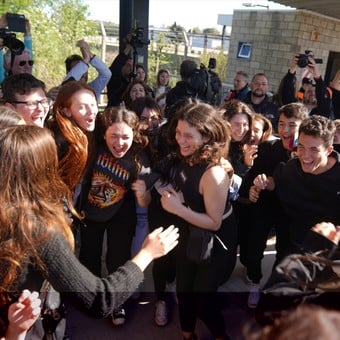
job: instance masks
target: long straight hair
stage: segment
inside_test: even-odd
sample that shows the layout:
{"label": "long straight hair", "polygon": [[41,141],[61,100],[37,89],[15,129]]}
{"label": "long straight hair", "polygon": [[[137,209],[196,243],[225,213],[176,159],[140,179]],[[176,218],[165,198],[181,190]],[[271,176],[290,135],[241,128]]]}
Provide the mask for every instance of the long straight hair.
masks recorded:
{"label": "long straight hair", "polygon": [[44,266],[37,251],[39,243],[52,233],[57,231],[64,235],[72,248],[74,243],[73,234],[70,227],[68,219],[65,214],[63,202],[75,212],[72,206],[71,193],[58,174],[57,168],[58,164],[56,145],[50,131],[46,129],[34,126],[19,125],[6,128],[1,131],[0,138],[0,200],[1,204],[0,215],[0,292],[9,291],[13,286],[17,277],[21,272],[22,263],[31,263],[37,268],[44,272]]}

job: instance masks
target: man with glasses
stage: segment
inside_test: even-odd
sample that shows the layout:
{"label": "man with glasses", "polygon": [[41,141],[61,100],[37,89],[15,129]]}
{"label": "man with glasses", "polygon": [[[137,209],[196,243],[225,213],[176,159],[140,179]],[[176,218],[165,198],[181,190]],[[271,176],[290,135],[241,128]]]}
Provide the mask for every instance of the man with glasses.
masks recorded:
{"label": "man with glasses", "polygon": [[5,106],[9,107],[21,114],[27,125],[34,125],[44,127],[45,120],[50,108],[51,100],[46,95],[45,84],[41,81],[30,74],[26,73],[22,73],[9,76],[4,81],[2,85],[3,96],[2,100]]}

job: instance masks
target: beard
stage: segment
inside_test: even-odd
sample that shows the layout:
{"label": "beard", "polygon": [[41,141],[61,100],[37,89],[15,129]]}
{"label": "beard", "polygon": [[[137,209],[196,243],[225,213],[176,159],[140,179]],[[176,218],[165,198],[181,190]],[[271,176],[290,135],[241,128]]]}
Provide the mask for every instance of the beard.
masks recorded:
{"label": "beard", "polygon": [[252,95],[259,98],[264,97],[266,93],[264,92],[252,92]]}

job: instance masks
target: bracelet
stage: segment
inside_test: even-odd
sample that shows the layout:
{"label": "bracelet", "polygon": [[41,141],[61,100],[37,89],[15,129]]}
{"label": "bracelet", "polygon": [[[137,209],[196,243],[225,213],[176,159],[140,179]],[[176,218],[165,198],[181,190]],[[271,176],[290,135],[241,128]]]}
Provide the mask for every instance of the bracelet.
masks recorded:
{"label": "bracelet", "polygon": [[91,61],[96,57],[95,53],[90,59],[89,61],[91,64]]}

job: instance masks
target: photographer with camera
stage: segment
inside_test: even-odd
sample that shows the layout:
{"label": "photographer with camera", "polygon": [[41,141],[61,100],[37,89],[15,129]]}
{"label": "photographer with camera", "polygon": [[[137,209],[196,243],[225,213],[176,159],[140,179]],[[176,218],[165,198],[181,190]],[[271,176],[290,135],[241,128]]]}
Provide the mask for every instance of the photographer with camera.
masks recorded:
{"label": "photographer with camera", "polygon": [[132,38],[132,34],[128,34],[125,39],[125,47],[123,51],[119,53],[113,61],[109,68],[111,72],[111,77],[107,85],[107,89],[108,107],[113,106],[119,106],[122,100],[122,96],[130,82],[130,77],[133,70],[133,64],[131,54],[133,47],[131,43]]}
{"label": "photographer with camera", "polygon": [[147,92],[154,98],[153,90],[145,83],[146,75],[145,68],[141,65],[137,65],[138,54],[136,49],[147,45],[151,42],[144,38],[144,29],[138,26],[133,29],[132,33],[128,33],[124,41],[126,45],[124,50],[118,54],[111,64],[110,69],[112,75],[107,87],[108,107],[121,105],[122,97],[130,82],[136,79],[141,79],[148,88]]}
{"label": "photographer with camera", "polygon": [[320,74],[317,64],[322,63],[322,59],[316,59],[311,51],[306,50],[304,54],[294,54],[291,60],[290,68],[282,80],[282,100],[283,104],[286,104],[299,101],[297,96],[296,85],[296,72],[298,67],[307,69],[313,76],[316,85],[308,88],[304,92],[302,101],[308,110],[309,115],[321,115],[330,118],[332,114],[332,102],[327,87]]}
{"label": "photographer with camera", "polygon": [[[24,43],[17,39],[15,33],[9,31],[7,28],[9,26],[8,17],[8,12],[0,17],[0,36],[2,39],[2,44],[0,51],[0,83],[2,83],[6,76],[13,74],[26,73],[32,74],[33,60],[32,44],[31,27],[29,20],[23,17],[22,20],[25,20],[24,25],[25,25],[24,32]],[[3,47],[7,47],[7,51],[3,54]]]}
{"label": "photographer with camera", "polygon": [[[183,98],[196,97],[192,92],[190,88],[190,80],[192,76],[197,68],[196,62],[192,60],[187,59],[183,60],[180,66],[180,72],[181,80],[176,83],[175,87],[170,90],[167,94],[166,99],[166,103],[165,114],[167,115],[170,108],[177,103]],[[201,97],[197,99],[202,99]]]}

